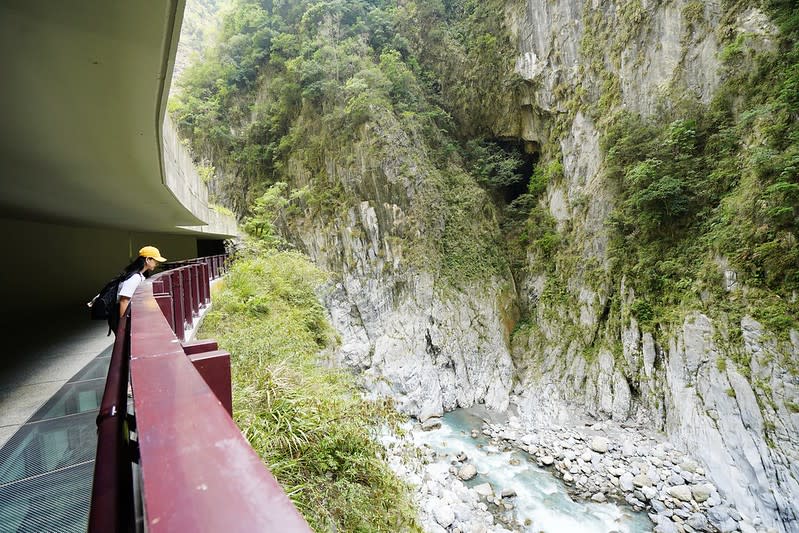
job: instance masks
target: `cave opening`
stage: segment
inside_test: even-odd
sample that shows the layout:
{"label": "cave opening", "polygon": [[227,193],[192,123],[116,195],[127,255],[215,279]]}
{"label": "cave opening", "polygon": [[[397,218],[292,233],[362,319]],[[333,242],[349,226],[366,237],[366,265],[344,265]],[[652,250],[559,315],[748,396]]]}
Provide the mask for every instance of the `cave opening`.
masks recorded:
{"label": "cave opening", "polygon": [[519,175],[519,179],[497,189],[499,199],[506,205],[510,204],[528,191],[530,180],[539,159],[539,147],[538,143],[531,141],[527,141],[516,138],[511,139],[503,138],[493,140],[501,149],[509,155],[516,156],[520,162],[514,171]]}

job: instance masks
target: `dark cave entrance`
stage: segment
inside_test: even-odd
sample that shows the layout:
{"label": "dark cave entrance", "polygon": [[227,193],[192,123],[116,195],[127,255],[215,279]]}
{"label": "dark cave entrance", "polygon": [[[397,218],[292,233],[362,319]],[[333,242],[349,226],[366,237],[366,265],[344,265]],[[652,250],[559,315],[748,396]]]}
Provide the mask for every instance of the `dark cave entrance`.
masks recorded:
{"label": "dark cave entrance", "polygon": [[496,198],[507,206],[524,194],[528,193],[528,188],[532,174],[539,159],[539,146],[537,142],[523,140],[516,138],[512,139],[498,139],[494,140],[497,146],[510,155],[514,155],[519,158],[520,163],[516,170],[520,177],[518,181],[502,187],[498,187],[496,191],[498,198]]}

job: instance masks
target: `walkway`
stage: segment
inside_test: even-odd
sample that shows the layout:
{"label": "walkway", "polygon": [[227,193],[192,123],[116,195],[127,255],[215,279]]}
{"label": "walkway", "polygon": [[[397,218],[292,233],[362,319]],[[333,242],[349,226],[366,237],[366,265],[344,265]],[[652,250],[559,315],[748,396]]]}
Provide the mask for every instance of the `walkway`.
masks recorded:
{"label": "walkway", "polygon": [[0,509],[0,531],[85,531],[91,492],[91,484],[96,442],[96,429],[94,421],[103,391],[113,336],[106,338],[107,327],[102,323],[89,321],[84,314],[78,314],[69,319],[58,319],[58,326],[36,334],[15,328],[16,342],[10,341],[14,348],[7,351],[0,376]]}

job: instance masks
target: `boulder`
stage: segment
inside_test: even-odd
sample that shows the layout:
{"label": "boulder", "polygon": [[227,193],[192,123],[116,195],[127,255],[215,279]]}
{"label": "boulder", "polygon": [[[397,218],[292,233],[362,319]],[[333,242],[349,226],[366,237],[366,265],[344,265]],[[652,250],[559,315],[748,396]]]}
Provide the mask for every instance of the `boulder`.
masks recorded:
{"label": "boulder", "polygon": [[685,459],[680,465],[681,469],[692,473],[696,472],[699,466],[696,462],[690,459]]}
{"label": "boulder", "polygon": [[467,464],[460,469],[457,474],[458,478],[464,481],[469,480],[473,478],[477,475],[477,470],[475,466],[471,464]]}
{"label": "boulder", "polygon": [[636,455],[636,448],[633,442],[629,440],[625,440],[622,444],[622,455],[626,457],[631,457]]}
{"label": "boulder", "polygon": [[684,522],[697,531],[710,531],[710,522],[707,521],[707,517],[701,513],[695,513],[688,517],[688,519]]}
{"label": "boulder", "polygon": [[678,533],[678,529],[676,524],[669,518],[658,514],[658,520],[656,525],[653,531],[656,533]]}
{"label": "boulder", "polygon": [[642,493],[647,500],[652,500],[657,496],[658,492],[656,488],[652,487],[642,487],[641,490]]}
{"label": "boulder", "polygon": [[695,500],[700,503],[707,501],[712,493],[715,492],[715,487],[711,484],[700,484],[691,487],[691,491],[694,499]]}
{"label": "boulder", "polygon": [[606,453],[609,448],[609,444],[608,439],[604,438],[605,437],[595,436],[591,441],[589,445],[592,450],[598,453]]}
{"label": "boulder", "polygon": [[554,459],[555,458],[550,455],[546,455],[540,458],[541,462],[546,466],[550,466],[554,463]]}
{"label": "boulder", "polygon": [[517,496],[517,494],[515,490],[508,488],[501,490],[501,498],[512,498]]}
{"label": "boulder", "polygon": [[738,523],[730,515],[729,508],[720,504],[719,506],[711,508],[707,511],[707,517],[711,525],[723,533],[735,531],[738,529]]}
{"label": "boulder", "polygon": [[489,483],[484,483],[476,486],[472,489],[481,497],[486,498],[490,498],[493,494],[493,489]]}
{"label": "boulder", "polygon": [[679,485],[667,488],[667,493],[674,498],[686,502],[690,502],[692,498],[692,493],[690,488],[686,485]]}
{"label": "boulder", "polygon": [[437,505],[433,510],[433,514],[435,519],[438,524],[445,528],[449,527],[455,520],[455,514],[449,505],[444,504],[442,505]]}
{"label": "boulder", "polygon": [[605,495],[601,492],[597,492],[591,496],[591,500],[595,502],[602,503],[606,502],[607,499]]}
{"label": "boulder", "polygon": [[672,473],[667,479],[668,484],[674,486],[681,485],[685,484],[685,480],[682,476],[678,475],[680,474]]}
{"label": "boulder", "polygon": [[634,477],[631,473],[625,471],[619,478],[619,485],[622,490],[626,492],[632,491],[634,487],[633,481]]}
{"label": "boulder", "polygon": [[651,486],[652,482],[649,477],[645,474],[640,474],[632,478],[632,482],[634,486],[638,487]]}
{"label": "boulder", "polygon": [[421,425],[422,430],[426,431],[430,431],[441,427],[441,419],[436,417],[430,417],[423,421]]}

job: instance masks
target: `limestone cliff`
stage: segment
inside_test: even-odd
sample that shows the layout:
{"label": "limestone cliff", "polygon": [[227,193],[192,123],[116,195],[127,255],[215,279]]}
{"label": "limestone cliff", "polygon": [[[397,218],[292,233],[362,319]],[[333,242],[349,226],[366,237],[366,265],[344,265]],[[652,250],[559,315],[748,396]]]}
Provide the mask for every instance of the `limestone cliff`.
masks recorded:
{"label": "limestone cliff", "polygon": [[[524,6],[509,6],[506,16],[520,42],[516,70],[533,88],[520,106],[518,120],[505,116],[506,135],[518,135],[529,141],[545,142],[559,117],[567,116],[565,133],[557,138],[565,179],[548,187],[546,203],[560,230],[571,234],[571,249],[549,260],[572,265],[560,300],[543,295],[552,275],[534,258],[520,284],[519,300],[529,303],[533,326],[516,334],[512,346],[519,369],[512,401],[525,418],[543,425],[585,410],[597,418],[632,419],[655,425],[706,463],[711,476],[744,515],[782,531],[799,531],[799,462],[799,418],[794,407],[799,399],[799,381],[790,367],[799,357],[799,334],[793,329],[788,340],[777,340],[749,315],[738,321],[708,318],[701,307],[685,309],[681,327],[657,327],[643,333],[631,308],[636,294],[609,262],[607,217],[616,204],[616,186],[603,180],[604,158],[595,121],[584,111],[569,112],[567,99],[556,95],[585,91],[588,102],[596,102],[609,83],[618,91],[616,106],[647,115],[687,95],[702,103],[709,103],[722,78],[717,29],[727,14],[718,2],[587,2],[528,0]],[[740,11],[728,27],[763,47],[769,47],[775,28],[761,11],[753,8]],[[596,59],[610,72],[606,80],[588,75]],[[603,36],[601,52],[586,41]],[[685,13],[700,7],[691,21]]]}
{"label": "limestone cliff", "polygon": [[[447,203],[441,173],[422,155],[422,150],[391,114],[382,114],[362,132],[361,139],[325,161],[331,187],[339,187],[340,208],[329,210],[299,196],[297,202],[303,212],[284,217],[282,232],[335,278],[322,296],[341,339],[336,362],[360,371],[365,387],[375,395],[393,397],[399,409],[423,420],[450,410],[482,403],[493,409],[507,409],[513,371],[509,348],[509,338],[516,311],[514,284],[507,269],[479,282],[464,280],[439,269],[435,240],[443,238],[447,214],[439,209]],[[305,162],[298,156],[289,165],[293,189],[311,186],[311,174]],[[489,203],[484,193],[472,185],[461,185],[472,189],[482,202]],[[491,219],[493,209],[487,204],[484,212],[470,214]],[[475,226],[482,224],[479,219],[469,221]],[[368,168],[379,160],[378,168]]]}

